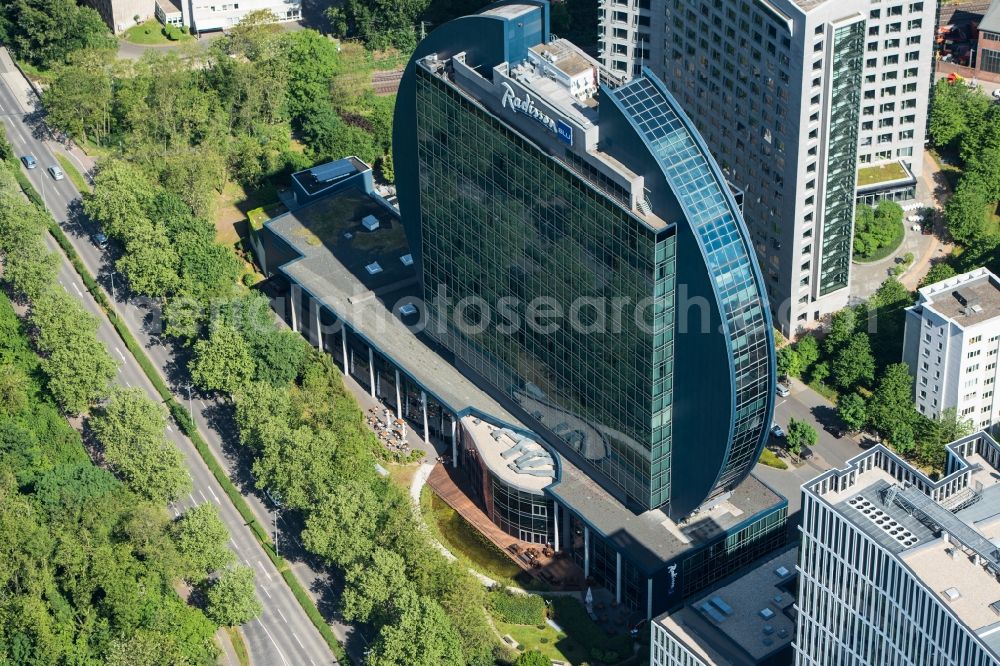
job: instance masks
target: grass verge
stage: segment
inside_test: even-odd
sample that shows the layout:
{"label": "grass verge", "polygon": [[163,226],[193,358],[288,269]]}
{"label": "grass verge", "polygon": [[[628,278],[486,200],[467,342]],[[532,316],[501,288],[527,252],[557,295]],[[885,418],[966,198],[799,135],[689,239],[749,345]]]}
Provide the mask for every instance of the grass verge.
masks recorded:
{"label": "grass verge", "polygon": [[223,627],[232,644],[235,653],[239,662],[240,666],[250,666],[250,661],[247,648],[242,633],[238,627]]}
{"label": "grass verge", "polygon": [[839,396],[837,391],[833,388],[824,383],[815,381],[811,381],[808,385],[811,389],[818,393],[831,402],[836,404]]}
{"label": "grass verge", "polygon": [[81,192],[87,192],[91,191],[90,185],[79,171],[67,157],[60,153],[56,153],[56,157],[61,167],[73,183],[76,188]]}
{"label": "grass verge", "polygon": [[759,462],[767,466],[781,470],[787,469],[788,465],[777,456],[774,452],[769,449],[765,448],[760,457]]}
{"label": "grass verge", "polygon": [[421,509],[426,523],[434,536],[454,555],[465,562],[472,568],[496,580],[514,580],[523,570],[445,502],[435,494],[428,485],[421,490]]}
{"label": "grass verge", "polygon": [[[334,634],[283,558],[277,555],[267,529],[260,525],[245,499],[222,468],[186,410],[174,397],[160,374],[124,322],[120,319],[106,295],[84,265],[60,226],[52,219],[49,230],[96,301],[100,304],[116,331],[162,399],[179,427],[192,442],[199,454],[258,541],[269,558],[281,574],[305,612],[327,643],[339,662],[346,664],[352,663]],[[40,197],[18,168],[15,172],[18,176],[18,181],[28,198],[48,214]]]}

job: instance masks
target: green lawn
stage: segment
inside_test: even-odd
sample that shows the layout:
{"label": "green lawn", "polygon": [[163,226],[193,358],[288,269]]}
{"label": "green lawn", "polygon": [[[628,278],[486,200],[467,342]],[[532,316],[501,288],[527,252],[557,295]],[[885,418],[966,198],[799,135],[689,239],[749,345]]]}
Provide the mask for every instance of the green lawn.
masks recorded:
{"label": "green lawn", "polygon": [[522,651],[537,650],[552,660],[563,660],[575,665],[588,661],[587,655],[582,646],[567,637],[565,633],[557,631],[547,624],[541,629],[535,626],[510,624],[494,621],[495,626],[502,636],[509,635],[520,644]]}
{"label": "green lawn", "polygon": [[787,464],[778,457],[774,452],[766,448],[762,452],[759,461],[761,464],[778,469],[787,469]]}
{"label": "green lawn", "polygon": [[87,192],[91,191],[90,185],[79,171],[74,165],[69,158],[61,154],[56,153],[56,157],[61,167],[67,176],[73,183],[76,188],[81,192]]}
{"label": "green lawn", "polygon": [[898,163],[893,163],[889,164],[860,168],[858,170],[858,187],[864,187],[886,182],[905,179],[908,175],[905,169]]}
{"label": "green lawn", "polygon": [[154,18],[130,28],[124,33],[123,38],[127,41],[135,44],[144,45],[162,45],[173,44],[191,40],[193,38],[188,34],[182,34],[175,27],[175,34],[179,36],[177,40],[171,40],[166,37],[163,31],[164,27],[159,21]]}
{"label": "green lawn", "polygon": [[496,580],[512,580],[522,572],[521,568],[441,499],[426,485],[421,491],[421,509],[428,527],[444,546],[457,557],[468,562],[470,567]]}

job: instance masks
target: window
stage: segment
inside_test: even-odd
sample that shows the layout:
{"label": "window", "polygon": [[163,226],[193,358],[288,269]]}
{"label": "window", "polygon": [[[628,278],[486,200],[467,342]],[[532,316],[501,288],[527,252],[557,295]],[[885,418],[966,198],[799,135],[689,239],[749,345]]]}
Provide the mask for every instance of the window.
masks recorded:
{"label": "window", "polygon": [[979,343],[982,339],[982,335],[979,335],[974,337],[969,340],[969,344],[975,344]]}

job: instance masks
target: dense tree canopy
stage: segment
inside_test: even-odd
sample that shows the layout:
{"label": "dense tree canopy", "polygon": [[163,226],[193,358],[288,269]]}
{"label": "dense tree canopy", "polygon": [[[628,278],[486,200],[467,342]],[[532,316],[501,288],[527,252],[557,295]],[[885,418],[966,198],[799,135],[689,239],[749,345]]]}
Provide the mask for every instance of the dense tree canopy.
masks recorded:
{"label": "dense tree canopy", "polygon": [[209,585],[206,593],[207,603],[206,614],[221,626],[232,626],[243,624],[259,616],[263,609],[262,605],[256,594],[254,583],[255,576],[253,570],[244,565],[235,565],[223,571],[220,576]]}
{"label": "dense tree canopy", "polygon": [[0,7],[0,11],[5,19],[10,44],[17,55],[37,65],[46,66],[62,62],[73,52],[87,48],[116,48],[116,41],[96,10],[89,7],[79,5],[73,0],[11,0]]}
{"label": "dense tree canopy", "polygon": [[123,486],[113,475],[97,467],[89,459],[77,432],[60,416],[36,357],[8,299],[0,292],[0,365],[11,364],[23,380],[24,399],[0,411],[0,561],[0,589],[0,662],[15,664],[110,664],[114,666],[196,664],[207,666],[215,662],[217,652],[212,640],[216,627],[201,611],[185,603],[172,588],[178,571],[191,567],[173,544],[164,507],[150,504]]}
{"label": "dense tree canopy", "polygon": [[162,504],[176,499],[191,490],[191,481],[183,462],[183,455],[165,436],[166,410],[149,399],[140,388],[117,389],[107,404],[91,418],[90,425],[102,445],[105,459],[111,468],[121,476],[126,485],[136,493]]}

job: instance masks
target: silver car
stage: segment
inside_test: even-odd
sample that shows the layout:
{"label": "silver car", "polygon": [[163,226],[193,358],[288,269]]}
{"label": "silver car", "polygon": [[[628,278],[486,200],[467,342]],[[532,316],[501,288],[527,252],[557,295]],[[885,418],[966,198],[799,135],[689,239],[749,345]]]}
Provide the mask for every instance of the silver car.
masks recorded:
{"label": "silver car", "polygon": [[64,179],[64,172],[59,166],[53,165],[48,167],[48,171],[53,179],[58,181]]}
{"label": "silver car", "polygon": [[781,383],[776,383],[776,391],[778,396],[783,397],[787,397],[790,393],[789,387]]}

